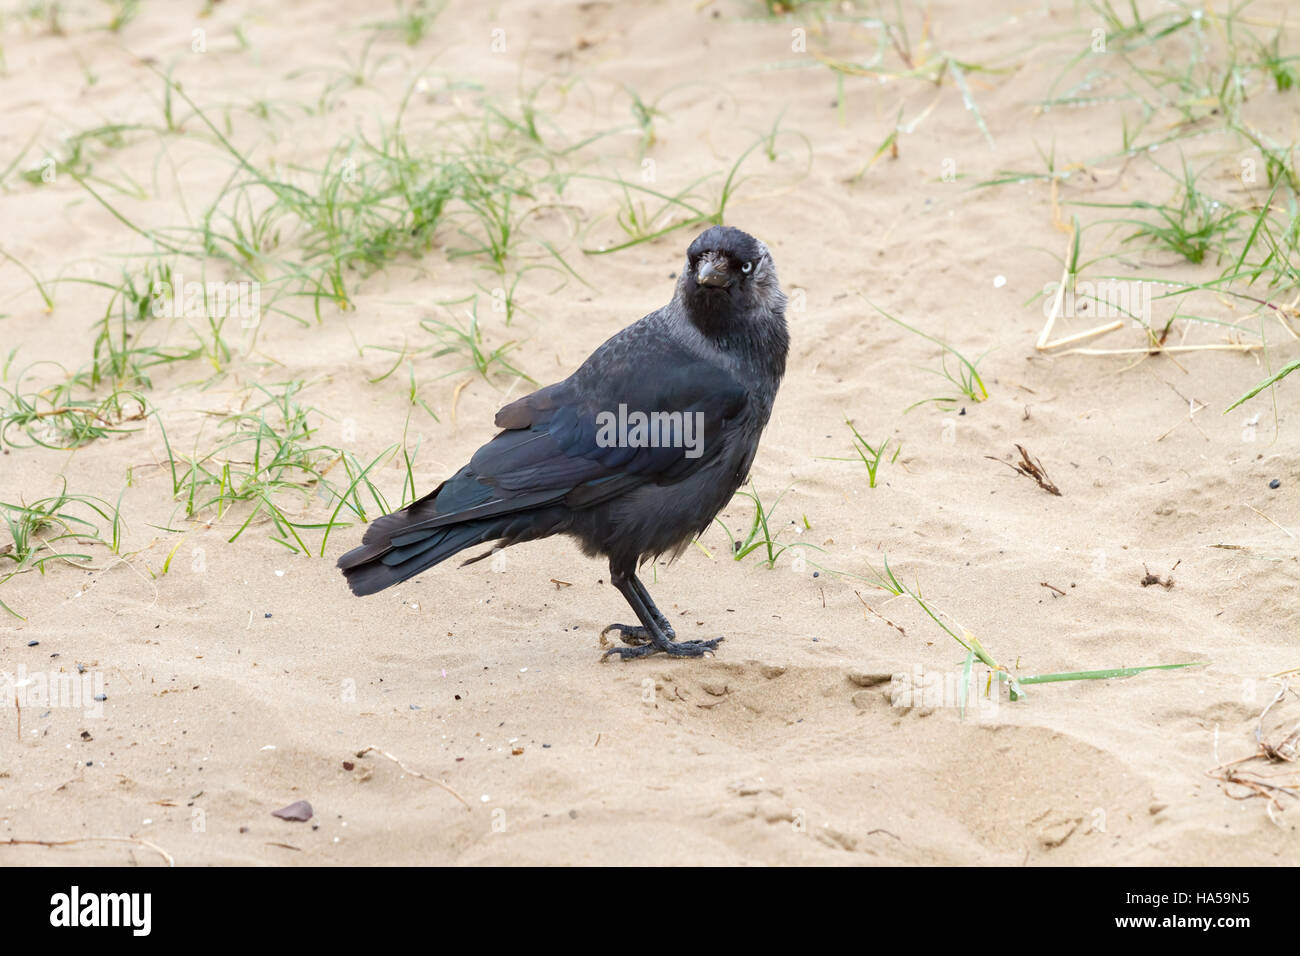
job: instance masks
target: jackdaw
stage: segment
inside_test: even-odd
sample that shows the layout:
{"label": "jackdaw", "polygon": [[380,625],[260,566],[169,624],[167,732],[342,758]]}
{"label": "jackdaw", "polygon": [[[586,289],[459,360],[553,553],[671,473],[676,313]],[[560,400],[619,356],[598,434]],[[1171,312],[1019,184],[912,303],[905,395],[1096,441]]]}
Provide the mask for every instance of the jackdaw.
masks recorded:
{"label": "jackdaw", "polygon": [[[789,339],[784,315],[785,299],[767,246],[736,228],[713,226],[692,241],[671,302],[608,339],[571,376],[502,407],[494,421],[502,431],[473,455],[468,465],[411,506],[373,521],[359,546],[338,560],[353,594],[366,596],[411,578],[467,548],[491,541],[501,547],[558,534],[573,536],[587,555],[608,557],[611,581],[630,605],[640,625],[610,624],[624,645],[605,652],[627,659],[657,653],[694,658],[714,649],[720,640],[677,641],[673,627],[653,602],[636,571],[648,559],[677,555],[707,527],[747,478],[786,366]],[[496,548],[463,563],[488,557]]]}

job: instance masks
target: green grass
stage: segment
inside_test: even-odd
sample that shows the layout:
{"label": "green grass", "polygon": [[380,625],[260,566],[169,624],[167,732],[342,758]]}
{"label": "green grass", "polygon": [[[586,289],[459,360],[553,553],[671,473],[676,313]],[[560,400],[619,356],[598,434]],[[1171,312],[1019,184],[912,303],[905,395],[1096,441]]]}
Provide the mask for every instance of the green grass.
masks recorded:
{"label": "green grass", "polygon": [[463,364],[445,374],[453,375],[468,371],[474,372],[490,383],[494,374],[500,372],[522,379],[535,386],[537,381],[511,364],[506,356],[520,345],[512,339],[490,349],[485,345],[478,315],[478,296],[473,296],[471,308],[466,311],[467,323],[463,324],[453,316],[450,321],[430,318],[421,320],[421,324],[435,339],[437,344],[431,353],[432,357],[457,356]]}
{"label": "green grass", "polygon": [[16,266],[30,278],[44,305],[46,312],[54,311],[54,297],[52,288],[50,283],[41,279],[36,273],[18,259],[0,249],[0,257]]}
{"label": "green grass", "polygon": [[[159,318],[155,313],[157,289],[170,289],[174,276],[166,259],[147,260],[142,272],[123,271],[117,283],[96,279],[61,279],[48,284],[52,300],[54,287],[72,283],[107,293],[104,315],[90,326],[94,333],[88,361],[71,373],[61,363],[41,362],[15,370],[17,347],[10,351],[0,375],[0,444],[19,446],[28,443],[50,448],[76,448],[101,438],[130,431],[149,414],[148,390],[153,387],[153,373],[159,368],[201,359],[219,373],[234,354],[222,334],[230,315],[209,313],[198,317]],[[46,385],[29,384],[36,370],[57,369],[57,376],[43,375]],[[187,336],[187,344],[164,344]]]}
{"label": "green grass", "polygon": [[[930,12],[895,0],[891,5],[881,1],[868,5],[868,10],[834,9],[834,5],[817,3],[775,4],[787,8],[797,7],[800,14],[813,9],[822,28],[808,30],[808,53],[788,62],[775,64],[774,68],[804,69],[825,67],[837,76],[837,102],[841,127],[848,125],[846,100],[860,89],[887,83],[894,88],[936,89],[942,97],[945,86],[952,87],[988,148],[995,148],[994,138],[979,107],[970,80],[971,75],[1011,73],[1020,68],[1013,60],[1028,49],[1003,54],[1010,64],[976,63],[947,51],[931,31]],[[897,155],[902,133],[913,133],[929,114],[932,107],[925,108],[908,124],[903,124],[901,107],[894,127],[872,157],[849,180],[857,181],[887,149]],[[819,51],[816,37],[829,37],[842,43],[845,36],[852,36],[857,47],[866,51],[861,59],[845,60]]]}
{"label": "green grass", "polygon": [[105,0],[111,11],[111,17],[106,28],[111,32],[116,33],[120,32],[138,15],[140,7],[140,0]]}
{"label": "green grass", "polygon": [[[234,543],[254,524],[266,524],[270,538],[295,553],[313,553],[305,537],[319,533],[323,540],[344,515],[368,521],[367,501],[382,513],[393,509],[368,475],[378,464],[391,458],[398,448],[392,445],[364,467],[351,452],[316,440],[323,414],[299,400],[305,383],[294,381],[267,386],[253,388],[254,400],[245,410],[220,418],[215,444],[185,453],[174,448],[165,427],[159,422],[166,453],[172,496],[182,504],[184,519],[222,521],[233,516],[237,523],[228,540]],[[334,512],[326,522],[305,519],[319,499]],[[327,476],[340,465],[346,486]],[[409,479],[413,456],[406,459]]]}
{"label": "green grass", "polygon": [[[18,575],[34,570],[43,575],[47,565],[58,562],[85,565],[92,557],[80,549],[88,545],[101,545],[114,554],[120,554],[124,524],[120,511],[121,495],[116,505],[96,496],[68,493],[65,480],[59,493],[30,502],[0,502],[0,514],[10,539],[8,544],[0,545],[0,587]],[[24,619],[8,604],[0,599],[0,608],[9,614]]]}
{"label": "green grass", "polygon": [[878,307],[863,295],[864,300],[881,315],[908,331],[940,347],[941,351],[941,366],[939,370],[929,369],[924,370],[942,378],[958,391],[958,396],[943,395],[924,398],[907,407],[906,412],[922,405],[933,403],[941,409],[951,409],[963,398],[974,403],[982,402],[988,398],[988,391],[977,368],[983,356],[973,361],[969,360],[952,345],[909,324]]}
{"label": "green grass", "polygon": [[138,199],[146,198],[147,194],[143,187],[128,176],[122,169],[115,167],[113,177],[95,175],[96,162],[101,162],[115,150],[120,150],[140,138],[139,134],[153,134],[159,132],[156,128],[140,124],[107,124],[79,131],[66,137],[57,148],[52,149],[37,163],[20,174],[20,179],[34,187],[56,182],[63,173],[82,180],[88,180],[126,196]]}
{"label": "green grass", "polygon": [[[533,277],[549,273],[560,282],[582,279],[552,242],[529,234],[523,227],[539,210],[554,209],[561,181],[554,178],[556,154],[495,106],[470,123],[459,123],[433,145],[413,145],[401,127],[407,100],[375,136],[357,135],[338,144],[321,168],[271,171],[241,149],[168,73],[157,73],[165,92],[166,127],[180,129],[175,107],[181,105],[198,124],[190,138],[202,135],[233,167],[216,200],[201,210],[196,223],[145,228],[111,195],[134,196],[134,188],[91,175],[84,144],[120,145],[120,136],[143,127],[103,127],[70,137],[66,172],[128,232],[147,240],[152,251],[123,269],[118,280],[46,279],[0,249],[0,255],[26,273],[50,311],[61,284],[78,283],[108,296],[88,365],[71,375],[72,389],[59,385],[56,399],[38,401],[45,390],[8,389],[8,408],[0,413],[0,430],[26,429],[40,418],[58,418],[68,447],[108,434],[94,416],[121,403],[122,394],[152,387],[152,368],[196,361],[223,375],[235,355],[226,315],[173,316],[164,321],[151,314],[154,289],[167,287],[183,272],[207,282],[214,270],[226,273],[218,281],[254,281],[262,288],[265,314],[306,321],[294,305],[304,301],[317,322],[325,320],[324,305],[350,311],[357,282],[404,259],[414,263],[440,245],[448,261],[463,259],[480,264],[493,278],[479,287],[501,301],[507,326],[521,309],[520,292]],[[475,306],[469,325],[429,319],[424,326],[438,341],[425,354],[462,356],[466,366],[489,379],[502,371],[531,381],[507,355],[519,346],[515,339],[489,348]],[[187,327],[190,342],[175,345],[177,324]]]}
{"label": "green grass", "polygon": [[799,548],[810,548],[821,551],[820,547],[803,542],[780,543],[779,539],[784,529],[772,532],[773,515],[786,493],[782,493],[769,507],[764,504],[757,489],[751,482],[751,490],[737,492],[737,498],[747,498],[753,503],[753,516],[750,527],[744,538],[734,536],[720,516],[713,520],[724,532],[728,539],[732,559],[739,562],[756,552],[760,552],[763,562],[769,570],[774,568],[779,557],[788,550]]}
{"label": "green grass", "polygon": [[1123,218],[1100,220],[1096,225],[1114,222],[1134,226],[1134,231],[1122,242],[1144,241],[1151,246],[1171,252],[1191,263],[1199,265],[1211,254],[1218,260],[1224,257],[1233,243],[1235,223],[1245,215],[1244,211],[1231,208],[1205,194],[1197,188],[1196,182],[1199,174],[1192,172],[1184,157],[1182,177],[1177,180],[1177,193],[1173,200],[1163,205],[1144,200],[1136,200],[1123,204],[1091,203],[1080,202],[1072,204],[1078,207],[1133,210],[1152,214],[1145,219]]}
{"label": "green grass", "polygon": [[434,21],[444,6],[444,2],[431,2],[431,0],[396,0],[394,18],[369,25],[368,29],[385,34],[392,34],[399,37],[410,47],[418,46],[430,31]]}
{"label": "green grass", "polygon": [[[861,435],[852,421],[847,419],[845,423],[853,434],[853,448],[856,458],[828,457],[821,460],[844,461],[861,461],[866,469],[870,488],[876,488],[878,471],[891,440],[887,438],[879,441],[874,447]],[[901,452],[901,443],[894,441],[894,454],[888,459],[891,464],[895,462]]]}
{"label": "green grass", "polygon": [[886,555],[884,559],[884,571],[880,578],[880,586],[894,595],[908,597],[946,634],[966,652],[958,695],[963,711],[968,694],[974,663],[979,662],[990,670],[989,682],[985,689],[985,694],[990,693],[993,680],[1007,685],[1010,700],[1014,702],[1026,696],[1024,685],[1084,680],[1101,680],[1123,678],[1154,670],[1174,670],[1201,665],[1205,662],[1189,662],[1174,664],[1112,667],[1099,669],[1049,673],[1029,676],[1019,676],[997,661],[980,640],[971,631],[959,624],[949,615],[938,609],[922,595],[919,581],[912,588],[902,582],[891,569]]}
{"label": "green grass", "polygon": [[[615,187],[617,206],[613,214],[614,222],[623,235],[622,240],[597,246],[585,246],[582,251],[588,255],[608,255],[651,242],[681,231],[725,224],[726,213],[736,194],[749,178],[741,172],[747,161],[757,153],[773,165],[781,156],[776,143],[792,138],[798,141],[800,151],[806,154],[806,163],[800,175],[805,176],[811,167],[813,151],[810,141],[800,133],[782,130],[779,116],[771,128],[760,133],[752,144],[742,151],[723,173],[713,172],[699,176],[672,192],[629,180],[625,177],[574,172],[569,178],[602,182]],[[722,181],[714,191],[707,191],[702,188],[720,177]]]}
{"label": "green grass", "polygon": [[1300,369],[1300,359],[1290,363],[1245,393],[1225,409],[1224,413],[1232,410],[1259,394],[1263,390],[1274,385],[1290,374]]}
{"label": "green grass", "polygon": [[[1220,336],[1209,342],[1242,342],[1268,349],[1270,324],[1276,319],[1293,335],[1288,311],[1300,294],[1297,215],[1300,199],[1295,139],[1278,140],[1255,124],[1270,113],[1292,109],[1300,57],[1284,49],[1285,25],[1265,23],[1246,2],[1211,11],[1199,4],[1176,2],[1150,12],[1131,3],[1089,0],[1087,15],[1073,31],[1079,52],[1064,63],[1038,108],[1043,112],[1088,109],[1095,128],[1120,130],[1119,149],[1093,149],[1060,160],[1056,140],[1043,154],[1045,170],[1004,170],[971,188],[992,188],[1033,181],[1051,185],[1062,209],[1075,216],[1076,235],[1090,234],[1094,257],[1069,268],[1070,281],[1157,283],[1156,302],[1169,309],[1168,317],[1154,327],[1142,316],[1144,344],[1154,350],[1203,328]],[[1169,184],[1120,201],[1091,201],[1099,170],[1121,171],[1124,182],[1154,178]],[[1087,18],[1095,18],[1104,31],[1104,50],[1097,49]],[[1170,149],[1178,156],[1175,169],[1160,162]],[[1286,369],[1260,385],[1268,388],[1286,374]],[[1171,275],[1165,269],[1191,265],[1193,279],[1185,268]],[[1172,261],[1155,260],[1154,252],[1172,256]],[[1134,273],[1134,253],[1139,256],[1141,272]]]}
{"label": "green grass", "polygon": [[74,388],[66,382],[38,391],[22,391],[21,376],[12,390],[0,384],[0,447],[19,448],[33,446],[62,450],[78,448],[98,439],[127,433],[137,429],[123,426],[144,419],[148,405],[142,395],[133,391],[119,390],[97,399],[78,399]]}
{"label": "green grass", "polygon": [[[875,488],[878,469],[890,440],[885,439],[877,443],[874,447],[867,442],[858,431],[851,421],[845,420],[853,434],[854,440],[854,449],[867,470],[869,479],[869,487]],[[889,459],[891,464],[895,462],[901,452],[901,443],[896,443],[893,456]]]}

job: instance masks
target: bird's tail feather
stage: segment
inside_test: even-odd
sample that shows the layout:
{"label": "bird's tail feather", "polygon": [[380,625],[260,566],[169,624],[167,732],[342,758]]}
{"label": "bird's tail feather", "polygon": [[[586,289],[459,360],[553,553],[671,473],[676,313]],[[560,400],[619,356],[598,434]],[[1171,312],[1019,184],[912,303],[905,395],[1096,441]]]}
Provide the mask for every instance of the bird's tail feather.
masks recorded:
{"label": "bird's tail feather", "polygon": [[406,580],[432,567],[465,549],[503,536],[505,522],[499,519],[485,519],[431,529],[417,541],[406,541],[396,548],[390,541],[373,540],[343,555],[338,562],[354,595],[361,596],[369,595]]}

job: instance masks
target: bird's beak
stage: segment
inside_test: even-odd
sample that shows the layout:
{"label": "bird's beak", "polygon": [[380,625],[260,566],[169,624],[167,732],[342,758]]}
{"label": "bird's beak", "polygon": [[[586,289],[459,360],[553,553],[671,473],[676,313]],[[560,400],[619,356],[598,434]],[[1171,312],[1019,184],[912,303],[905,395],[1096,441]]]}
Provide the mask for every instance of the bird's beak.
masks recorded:
{"label": "bird's beak", "polygon": [[720,261],[713,258],[703,258],[697,266],[696,279],[698,285],[713,288],[725,288],[730,285],[731,280],[728,274],[725,260]]}

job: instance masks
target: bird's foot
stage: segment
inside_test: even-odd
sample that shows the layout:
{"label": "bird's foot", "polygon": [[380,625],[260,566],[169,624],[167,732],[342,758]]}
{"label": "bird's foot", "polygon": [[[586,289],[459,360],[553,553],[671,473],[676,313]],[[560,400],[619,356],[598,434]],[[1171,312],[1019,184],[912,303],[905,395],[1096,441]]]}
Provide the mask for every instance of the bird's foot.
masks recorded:
{"label": "bird's foot", "polygon": [[[619,639],[622,643],[635,647],[643,646],[651,642],[652,638],[648,629],[640,625],[632,626],[615,623],[608,626],[601,632],[600,636],[604,645],[606,635],[613,631],[617,631]],[[671,641],[675,641],[675,633],[671,626],[665,626],[663,630],[666,637]]]}
{"label": "bird's foot", "polygon": [[654,643],[648,632],[644,643],[627,647],[613,647],[606,651],[601,660],[616,654],[623,660],[645,657],[661,652],[674,657],[700,657],[709,652],[715,651],[722,637],[710,640],[692,641],[668,641],[661,644]]}

